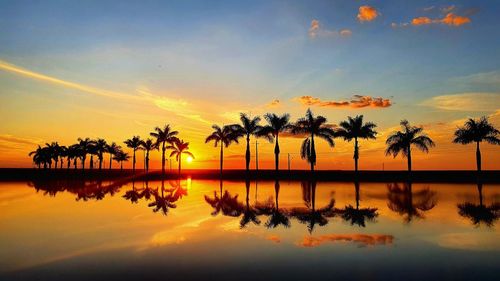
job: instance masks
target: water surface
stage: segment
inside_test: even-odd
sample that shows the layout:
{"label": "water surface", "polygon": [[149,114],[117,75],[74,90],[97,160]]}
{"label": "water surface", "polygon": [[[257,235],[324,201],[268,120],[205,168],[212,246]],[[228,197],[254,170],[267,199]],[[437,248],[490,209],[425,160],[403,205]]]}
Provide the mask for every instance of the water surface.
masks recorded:
{"label": "water surface", "polygon": [[230,182],[189,180],[134,182],[127,181],[75,182],[62,181],[40,182],[0,182],[0,280],[7,280],[237,280],[321,280],[337,278],[348,280],[496,280],[500,272],[500,238],[497,225],[499,213],[500,185],[392,183],[273,182]]}

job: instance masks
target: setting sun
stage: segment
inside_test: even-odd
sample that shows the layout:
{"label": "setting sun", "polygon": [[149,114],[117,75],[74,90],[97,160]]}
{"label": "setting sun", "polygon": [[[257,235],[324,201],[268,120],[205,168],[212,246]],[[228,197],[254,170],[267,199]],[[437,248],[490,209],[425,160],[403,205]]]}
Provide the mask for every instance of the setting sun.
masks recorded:
{"label": "setting sun", "polygon": [[190,163],[194,160],[193,159],[191,156],[188,156],[186,159],[187,162]]}

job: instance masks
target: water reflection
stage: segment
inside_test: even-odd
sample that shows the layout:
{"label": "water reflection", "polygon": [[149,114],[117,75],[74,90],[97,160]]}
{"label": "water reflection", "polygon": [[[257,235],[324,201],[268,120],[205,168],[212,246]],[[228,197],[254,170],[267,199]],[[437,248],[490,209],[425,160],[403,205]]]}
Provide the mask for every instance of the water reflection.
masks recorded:
{"label": "water reflection", "polygon": [[496,202],[488,206],[483,203],[483,187],[482,183],[478,183],[477,188],[479,196],[479,204],[475,204],[471,202],[465,202],[457,205],[459,212],[458,212],[460,216],[470,219],[473,225],[479,227],[482,223],[489,227],[493,226],[493,225],[500,216],[500,203]]}
{"label": "water reflection", "polygon": [[405,223],[410,223],[415,218],[421,219],[425,218],[424,213],[434,208],[437,203],[436,192],[431,191],[429,187],[423,189],[416,192],[412,191],[412,182],[407,182],[402,185],[398,183],[392,183],[387,185],[388,192],[387,196],[389,209],[397,213],[402,216]]}
{"label": "water reflection", "polygon": [[245,182],[246,197],[245,204],[245,209],[244,209],[242,217],[240,221],[240,228],[244,228],[251,222],[256,225],[260,225],[261,221],[258,217],[259,214],[258,209],[253,206],[251,206],[249,201],[250,185],[250,181],[247,179]]}
{"label": "water reflection", "polygon": [[232,196],[227,190],[223,192],[223,181],[221,180],[219,181],[220,189],[220,195],[217,194],[217,191],[214,191],[214,197],[212,198],[206,195],[204,196],[205,200],[213,209],[212,216],[217,216],[220,212],[224,216],[239,217],[243,211],[243,206],[238,200],[238,194]]}
{"label": "water reflection", "polygon": [[152,191],[153,197],[153,201],[147,205],[152,208],[154,213],[159,212],[166,216],[170,208],[176,208],[178,205],[174,204],[184,196],[187,196],[187,189],[182,187],[180,181],[169,181],[170,188],[166,189],[164,179],[161,182],[160,192],[157,187],[157,189]]}
{"label": "water reflection", "polygon": [[268,228],[275,228],[281,225],[285,227],[285,228],[289,228],[291,225],[289,217],[288,210],[282,209],[279,206],[279,200],[280,184],[278,180],[276,180],[274,185],[275,195],[275,201],[274,203],[271,196],[266,202],[262,203],[257,203],[256,208],[259,212],[261,214],[269,217],[265,225]]}
{"label": "water reflection", "polygon": [[360,194],[360,185],[358,181],[354,183],[355,188],[355,192],[356,208],[351,205],[346,206],[343,210],[339,210],[340,213],[343,220],[348,222],[352,225],[357,225],[361,227],[366,227],[366,221],[374,222],[377,215],[378,217],[377,208],[359,208]]}

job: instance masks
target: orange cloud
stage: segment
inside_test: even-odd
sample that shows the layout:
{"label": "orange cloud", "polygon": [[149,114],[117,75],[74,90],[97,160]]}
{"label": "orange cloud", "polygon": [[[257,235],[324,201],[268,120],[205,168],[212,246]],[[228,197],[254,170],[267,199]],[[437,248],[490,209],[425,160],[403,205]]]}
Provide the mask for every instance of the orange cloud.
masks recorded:
{"label": "orange cloud", "polygon": [[451,6],[446,6],[442,8],[441,9],[442,12],[446,14],[447,13],[449,13],[455,9],[457,7],[454,5],[449,5]]}
{"label": "orange cloud", "polygon": [[275,235],[270,235],[266,237],[266,241],[267,240],[277,243],[281,243],[281,238],[279,236]]}
{"label": "orange cloud", "polygon": [[374,234],[331,234],[329,235],[325,235],[318,237],[313,237],[307,236],[303,238],[303,240],[298,243],[299,246],[306,247],[316,247],[328,242],[352,242],[362,246],[387,245],[392,244],[394,238],[392,235]]}
{"label": "orange cloud", "polygon": [[379,15],[378,11],[373,7],[365,5],[366,6],[361,6],[359,7],[359,11],[357,17],[357,19],[361,22],[363,22],[368,21],[366,22],[373,21]]}
{"label": "orange cloud", "polygon": [[352,31],[348,29],[342,29],[339,31],[332,29],[327,29],[323,27],[322,26],[318,19],[313,19],[311,22],[308,32],[310,38],[323,37],[332,37],[337,36],[348,37],[352,35]]}
{"label": "orange cloud", "polygon": [[440,19],[432,19],[428,17],[420,17],[414,18],[411,22],[411,24],[416,26],[425,25],[436,23],[439,24],[443,24],[451,26],[460,26],[471,22],[470,18],[464,16],[460,16],[453,13],[448,13],[444,18]]}
{"label": "orange cloud", "polygon": [[268,106],[272,107],[277,106],[281,105],[280,104],[280,100],[276,99],[275,99],[269,103]]}
{"label": "orange cloud", "polygon": [[375,97],[358,95],[354,95],[351,100],[347,101],[323,101],[316,97],[308,96],[303,96],[294,98],[294,100],[306,106],[310,106],[333,107],[341,107],[362,108],[366,107],[383,108],[389,107],[393,104],[390,99],[385,99],[381,97]]}
{"label": "orange cloud", "polygon": [[309,30],[309,35],[311,38],[315,38],[317,36],[320,26],[320,24],[318,20],[314,19],[311,22]]}

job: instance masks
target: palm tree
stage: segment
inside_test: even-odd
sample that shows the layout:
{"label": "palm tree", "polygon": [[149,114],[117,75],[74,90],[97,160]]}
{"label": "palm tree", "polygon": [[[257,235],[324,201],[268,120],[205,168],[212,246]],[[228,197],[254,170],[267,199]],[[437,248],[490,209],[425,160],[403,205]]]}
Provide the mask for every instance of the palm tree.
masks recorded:
{"label": "palm tree", "polygon": [[124,161],[128,161],[130,158],[130,156],[126,153],[120,150],[114,155],[113,159],[119,163],[120,163],[120,170],[123,170],[123,163]]}
{"label": "palm tree", "polygon": [[177,136],[178,132],[171,129],[170,125],[166,124],[163,129],[159,127],[155,127],[155,132],[149,133],[152,137],[156,138],[156,144],[159,149],[161,143],[162,153],[162,174],[165,174],[165,153],[167,145],[168,144],[172,144],[172,143],[176,138],[177,140],[176,134]]}
{"label": "palm tree", "polygon": [[321,116],[314,117],[310,109],[308,109],[304,118],[300,118],[296,123],[292,125],[291,130],[293,134],[306,134],[306,137],[302,144],[301,149],[301,158],[307,160],[310,164],[311,172],[313,172],[316,164],[316,155],[315,142],[314,138],[315,136],[327,141],[330,147],[334,147],[334,131],[330,127],[326,126],[327,119],[325,117]]}
{"label": "palm tree", "polygon": [[133,150],[133,173],[135,173],[136,157],[136,151],[142,149],[141,145],[142,141],[139,136],[134,136],[130,139],[128,139],[123,142],[127,145],[127,147],[134,149]]}
{"label": "palm tree", "polygon": [[149,159],[150,161],[149,155],[150,151],[158,148],[157,144],[151,139],[148,138],[147,140],[141,142],[142,149],[145,150],[146,154],[145,155],[145,167],[147,173],[149,170]]}
{"label": "palm tree", "polygon": [[117,145],[114,141],[113,143],[107,145],[106,148],[106,152],[109,153],[110,157],[109,164],[109,170],[111,170],[112,166],[112,162],[113,156],[117,154],[117,153],[121,151],[121,146]]}
{"label": "palm tree", "polygon": [[360,194],[360,185],[358,181],[354,181],[355,189],[356,208],[351,205],[347,205],[343,210],[340,210],[341,216],[343,220],[348,221],[353,225],[355,224],[362,227],[366,226],[365,220],[374,221],[378,215],[377,208],[359,208]]}
{"label": "palm tree", "polygon": [[480,142],[486,141],[487,142],[494,145],[500,145],[500,139],[497,137],[500,133],[493,125],[489,123],[487,117],[483,115],[479,120],[475,120],[470,118],[466,121],[463,127],[458,128],[455,132],[455,137],[453,141],[455,143],[463,144],[464,145],[475,142],[476,144],[476,157],[477,171],[480,172],[481,170],[481,161]]}
{"label": "palm tree", "polygon": [[38,147],[36,150],[30,152],[28,156],[32,156],[33,161],[36,166],[40,169],[41,167],[42,164],[45,170],[46,167],[50,160],[51,162],[50,155],[45,147],[43,149],[39,144]]}
{"label": "palm tree", "polygon": [[99,161],[99,170],[101,170],[104,157],[103,157],[105,152],[107,152],[107,144],[106,140],[100,138],[95,141],[95,150],[97,154]]}
{"label": "palm tree", "polygon": [[407,182],[401,187],[398,183],[388,184],[388,192],[387,196],[389,209],[403,216],[404,222],[409,223],[415,218],[421,219],[425,218],[424,213],[434,208],[437,203],[436,192],[431,190],[428,188],[415,192],[412,189],[412,182]]}
{"label": "palm tree", "polygon": [[85,168],[85,165],[86,157],[89,152],[92,148],[93,144],[93,141],[89,138],[81,139],[83,138],[78,138],[80,153],[80,157],[82,164],[82,170],[86,169]]}
{"label": "palm tree", "polygon": [[428,153],[430,147],[434,147],[435,143],[425,134],[423,132],[423,128],[421,127],[410,126],[409,122],[406,120],[402,120],[400,123],[404,131],[397,131],[392,133],[386,140],[387,148],[385,152],[386,155],[390,155],[392,154],[394,158],[401,152],[402,156],[407,158],[408,162],[408,170],[410,173],[412,169],[411,156],[411,145],[415,146],[422,151]]}
{"label": "palm tree", "polygon": [[69,169],[70,161],[70,159],[68,153],[69,153],[69,149],[68,147],[63,145],[64,146],[60,146],[60,169],[64,168],[63,167],[64,162],[63,160],[65,156],[67,160],[67,169]]}
{"label": "palm tree", "polygon": [[170,157],[174,156],[178,163],[178,174],[180,178],[181,172],[182,154],[186,154],[192,158],[194,159],[194,155],[189,151],[188,152],[189,146],[189,142],[184,142],[183,140],[175,139],[172,144],[166,148],[169,149],[173,150],[170,155]]}
{"label": "palm tree", "polygon": [[[61,155],[61,148],[58,142],[53,142],[51,143],[46,143],[45,146],[51,158],[54,160],[55,164],[54,169],[57,169],[58,164],[60,155]],[[52,162],[51,160],[49,163],[49,169],[51,168]]]}
{"label": "palm tree", "polygon": [[359,149],[358,142],[358,138],[367,139],[375,139],[377,133],[374,129],[376,126],[376,124],[369,122],[363,124],[363,115],[359,115],[353,118],[349,116],[347,120],[339,123],[340,128],[336,132],[336,136],[341,137],[345,140],[349,142],[354,139],[354,152],[355,170],[357,173],[358,169]]}
{"label": "palm tree", "polygon": [[279,133],[288,130],[290,127],[289,121],[290,115],[286,113],[280,116],[273,113],[268,113],[263,116],[269,124],[262,128],[260,135],[267,136],[271,139],[271,135],[275,140],[275,146],[274,150],[275,158],[275,169],[277,173],[279,169],[279,156],[280,152],[279,143]]}
{"label": "palm tree", "polygon": [[250,151],[250,139],[251,135],[256,135],[258,136],[263,127],[257,124],[260,122],[261,118],[257,116],[253,118],[249,117],[246,113],[240,113],[241,125],[239,124],[232,125],[234,129],[235,133],[246,137],[246,151],[245,156],[246,172],[249,172],[251,154]]}
{"label": "palm tree", "polygon": [[228,125],[222,127],[222,128],[217,125],[213,125],[212,128],[215,130],[206,138],[205,143],[209,143],[210,141],[214,141],[214,145],[216,148],[220,142],[220,174],[222,177],[223,165],[223,150],[224,146],[227,147],[233,142],[238,143],[238,138],[242,136],[235,132],[234,126]]}
{"label": "palm tree", "polygon": [[73,144],[67,148],[67,154],[68,168],[69,170],[71,160],[73,160],[74,169],[77,169],[77,159],[81,157],[81,149],[79,144]]}

